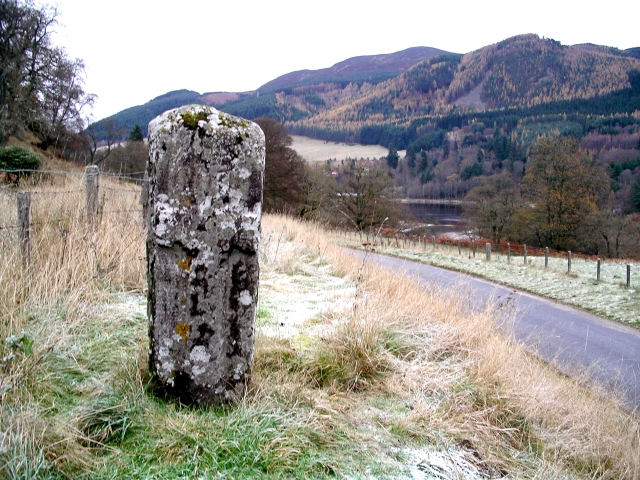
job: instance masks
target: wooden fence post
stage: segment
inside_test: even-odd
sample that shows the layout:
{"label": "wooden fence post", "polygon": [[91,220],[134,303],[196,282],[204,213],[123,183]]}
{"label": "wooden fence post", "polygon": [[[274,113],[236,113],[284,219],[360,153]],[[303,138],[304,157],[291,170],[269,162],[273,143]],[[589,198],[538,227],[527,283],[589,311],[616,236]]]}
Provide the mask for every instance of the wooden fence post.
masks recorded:
{"label": "wooden fence post", "polygon": [[631,270],[631,265],[629,264],[627,264],[626,268],[627,272],[626,285],[627,288],[630,288]]}
{"label": "wooden fence post", "polygon": [[476,249],[475,240],[472,240],[472,248],[473,256],[475,259]]}
{"label": "wooden fence post", "polygon": [[458,250],[458,254],[461,255],[461,243],[459,239],[457,242]]}
{"label": "wooden fence post", "polygon": [[568,273],[571,273],[571,260],[572,258],[571,251],[568,251]]}
{"label": "wooden fence post", "polygon": [[510,262],[511,253],[510,248],[510,243],[507,243],[507,258],[509,264]]}
{"label": "wooden fence post", "polygon": [[98,209],[99,170],[96,165],[90,165],[85,168],[86,184],[87,212],[87,222],[90,227],[94,226]]}
{"label": "wooden fence post", "polygon": [[487,242],[485,248],[486,246],[486,260],[489,261],[491,260],[491,244]]}
{"label": "wooden fence post", "polygon": [[437,249],[436,248],[436,237],[434,236],[432,236],[432,240],[433,250]]}
{"label": "wooden fence post", "polygon": [[601,261],[601,260],[602,259],[598,258],[597,261],[596,281],[599,282],[600,280]]}
{"label": "wooden fence post", "polygon": [[19,237],[23,267],[28,267],[30,263],[31,250],[30,235],[30,207],[31,199],[30,192],[26,191],[21,191],[17,193],[17,205],[18,217]]}
{"label": "wooden fence post", "polygon": [[549,252],[549,248],[547,247],[545,247],[545,269],[548,268]]}
{"label": "wooden fence post", "polygon": [[523,259],[524,265],[527,265],[527,248],[526,244],[523,244]]}

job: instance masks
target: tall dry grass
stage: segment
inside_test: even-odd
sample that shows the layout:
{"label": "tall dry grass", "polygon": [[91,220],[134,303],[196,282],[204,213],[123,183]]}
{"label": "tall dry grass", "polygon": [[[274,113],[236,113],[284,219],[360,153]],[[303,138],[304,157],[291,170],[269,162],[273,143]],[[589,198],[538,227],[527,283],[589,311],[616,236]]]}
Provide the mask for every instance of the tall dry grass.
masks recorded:
{"label": "tall dry grass", "polygon": [[101,177],[99,224],[91,229],[86,222],[86,196],[83,175],[71,174],[58,176],[52,181],[43,181],[28,189],[31,193],[31,262],[27,268],[23,264],[17,236],[16,191],[5,187],[0,192],[0,236],[0,250],[3,260],[0,265],[0,283],[4,286],[0,293],[0,308],[4,315],[10,314],[9,327],[14,330],[19,328],[19,316],[36,304],[40,308],[49,308],[63,297],[69,306],[81,304],[103,294],[106,286],[122,289],[141,290],[145,284],[144,249],[143,239],[145,235],[142,220],[141,207],[138,203],[140,187]]}
{"label": "tall dry grass", "polygon": [[74,424],[51,419],[50,412],[43,411],[39,404],[55,404],[56,396],[61,400],[66,395],[55,387],[61,376],[79,374],[72,365],[59,361],[66,355],[85,355],[77,349],[77,335],[86,335],[87,324],[94,310],[116,292],[125,290],[140,291],[145,288],[144,233],[138,187],[105,177],[101,177],[99,223],[91,229],[86,222],[86,196],[84,178],[80,172],[72,171],[66,174],[45,174],[20,186],[31,193],[31,255],[29,265],[24,264],[18,239],[16,205],[16,190],[3,185],[0,191],[0,394],[0,449],[16,462],[9,464],[8,471],[18,478],[36,476],[46,453],[63,464],[67,458],[79,459],[86,464],[89,457],[88,451],[83,445],[83,435]]}
{"label": "tall dry grass", "polygon": [[[432,441],[438,441],[438,432],[443,432],[460,446],[475,453],[482,471],[491,475],[501,475],[521,468],[514,459],[513,451],[524,451],[543,461],[547,472],[566,472],[588,478],[640,478],[640,424],[636,415],[626,412],[619,401],[596,387],[586,387],[577,379],[570,379],[528,354],[498,324],[504,324],[506,312],[489,307],[481,313],[469,311],[468,291],[446,292],[422,286],[416,280],[382,270],[325,241],[317,226],[303,224],[284,217],[269,218],[270,235],[284,232],[294,243],[320,253],[343,274],[350,275],[357,284],[353,307],[314,345],[298,367],[314,384],[354,393],[369,389],[381,389],[405,398],[412,412],[393,426],[405,434]],[[280,269],[295,270],[299,251],[282,253]]]}

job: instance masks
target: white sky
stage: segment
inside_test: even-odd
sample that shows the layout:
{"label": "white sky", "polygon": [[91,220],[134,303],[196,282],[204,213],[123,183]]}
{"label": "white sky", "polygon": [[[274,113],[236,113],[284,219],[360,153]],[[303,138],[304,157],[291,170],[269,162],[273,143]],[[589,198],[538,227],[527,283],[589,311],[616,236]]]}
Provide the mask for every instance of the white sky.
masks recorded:
{"label": "white sky", "polygon": [[87,66],[86,90],[99,96],[93,111],[93,119],[98,120],[129,107],[142,104],[161,94],[183,88],[199,92],[252,90],[277,77],[295,70],[324,68],[353,56],[390,53],[416,46],[427,46],[458,53],[466,53],[515,35],[529,33],[552,38],[566,45],[589,42],[623,49],[640,46],[640,0],[625,0],[609,3],[568,0],[504,1],[391,0],[383,3],[355,0],[325,0],[314,2],[283,0],[172,0],[108,0],[57,0],[60,25],[57,29],[56,44],[66,48],[70,57],[82,58]]}

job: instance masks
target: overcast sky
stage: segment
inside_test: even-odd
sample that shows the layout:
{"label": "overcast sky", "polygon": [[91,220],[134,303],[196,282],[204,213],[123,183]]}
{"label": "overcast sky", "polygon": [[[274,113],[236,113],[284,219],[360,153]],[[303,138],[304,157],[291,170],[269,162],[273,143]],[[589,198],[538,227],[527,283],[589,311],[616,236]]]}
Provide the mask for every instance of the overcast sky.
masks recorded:
{"label": "overcast sky", "polygon": [[466,53],[515,35],[529,33],[552,38],[566,45],[589,42],[623,49],[640,46],[638,23],[640,16],[640,0],[628,0],[606,3],[569,0],[503,1],[393,0],[377,4],[371,1],[327,0],[312,2],[281,0],[171,0],[112,0],[108,1],[58,0],[59,20],[55,42],[66,48],[70,57],[82,58],[86,65],[86,90],[99,96],[92,113],[95,121],[173,90],[188,89],[200,92],[253,90],[276,77],[295,70],[324,68],[353,56],[390,53],[416,46],[427,46],[458,53]]}

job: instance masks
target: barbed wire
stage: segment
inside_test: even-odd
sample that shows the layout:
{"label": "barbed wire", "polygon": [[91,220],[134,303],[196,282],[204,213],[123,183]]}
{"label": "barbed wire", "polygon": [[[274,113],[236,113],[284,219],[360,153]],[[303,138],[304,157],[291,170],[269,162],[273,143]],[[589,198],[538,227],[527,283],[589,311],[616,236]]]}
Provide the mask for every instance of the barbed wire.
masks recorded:
{"label": "barbed wire", "polygon": [[[42,226],[52,224],[59,223],[59,221],[41,221],[37,222],[30,222],[27,228],[25,229],[30,231],[31,227],[38,226]],[[0,226],[0,230],[19,229],[23,227],[19,225],[8,225],[10,226],[4,225],[6,226]]]}
{"label": "barbed wire", "polygon": [[58,191],[37,191],[39,190],[30,191],[31,194],[36,195],[56,195],[60,194],[79,193],[83,193],[87,191],[84,189],[76,189],[78,190]]}
{"label": "barbed wire", "polygon": [[133,172],[125,175],[123,174],[114,174],[106,172],[101,172],[99,176],[105,176],[109,178],[131,180],[129,181],[146,183],[150,180],[147,179],[135,177],[132,175],[141,175],[146,172]]}
{"label": "barbed wire", "polygon": [[83,176],[86,174],[83,172],[64,171],[58,170],[47,170],[25,169],[0,169],[0,173],[38,173],[45,174],[43,173],[52,174],[75,175],[79,176]]}
{"label": "barbed wire", "polygon": [[[0,169],[0,173],[8,173],[12,174],[19,173],[31,173],[67,175],[85,176],[87,172],[78,172],[59,170],[48,170],[26,169]],[[106,172],[99,172],[98,176],[102,176],[117,179],[123,179],[143,183],[148,182],[148,179],[135,177],[132,175],[144,175],[145,171],[141,171],[137,172],[133,172],[126,174]]]}
{"label": "barbed wire", "polygon": [[137,209],[139,210],[122,210],[108,211],[104,211],[100,213],[104,214],[125,213],[143,213],[143,210],[141,209]]}
{"label": "barbed wire", "polygon": [[116,191],[123,192],[140,194],[140,190],[120,189],[111,187],[101,186],[98,188],[111,191]]}

